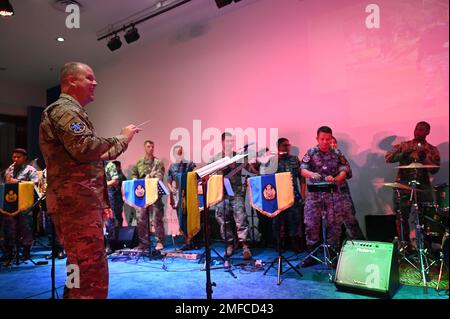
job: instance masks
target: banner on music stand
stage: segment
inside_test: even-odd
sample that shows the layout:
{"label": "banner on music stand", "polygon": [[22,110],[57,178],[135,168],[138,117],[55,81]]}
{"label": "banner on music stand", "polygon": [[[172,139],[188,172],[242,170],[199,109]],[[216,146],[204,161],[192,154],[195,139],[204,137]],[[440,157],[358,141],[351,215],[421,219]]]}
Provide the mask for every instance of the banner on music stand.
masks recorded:
{"label": "banner on music stand", "polygon": [[292,176],[290,172],[284,172],[286,173],[281,173],[251,177],[247,180],[248,184],[250,204],[254,209],[267,216],[274,217],[284,210],[292,206],[295,200],[293,187]]}
{"label": "banner on music stand", "polygon": [[145,208],[155,203],[160,195],[166,195],[169,193],[165,185],[157,178],[148,178],[144,179],[140,179],[130,180],[123,181],[122,186],[122,193],[124,201],[130,206],[137,208]]}
{"label": "banner on music stand", "polygon": [[0,212],[9,215],[14,216],[21,212],[26,210],[33,206],[34,202],[34,182],[22,182],[18,183],[0,183]]}

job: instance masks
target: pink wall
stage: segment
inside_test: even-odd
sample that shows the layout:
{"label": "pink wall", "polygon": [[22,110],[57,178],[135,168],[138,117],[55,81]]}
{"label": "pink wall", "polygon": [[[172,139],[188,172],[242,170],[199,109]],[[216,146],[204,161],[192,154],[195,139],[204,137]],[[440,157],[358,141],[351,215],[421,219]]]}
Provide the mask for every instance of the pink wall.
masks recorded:
{"label": "pink wall", "polygon": [[[121,159],[127,168],[142,155],[142,142],[149,138],[157,142],[156,155],[169,163],[170,148],[177,142],[169,139],[171,131],[180,126],[192,132],[193,120],[201,120],[202,128],[278,128],[279,135],[290,139],[300,156],[315,143],[315,130],[322,125],[331,125],[354,170],[354,176],[350,183],[360,220],[363,215],[390,211],[391,190],[377,187],[376,182],[394,180],[395,169],[384,163],[384,153],[392,144],[412,137],[416,121],[425,120],[433,125],[429,141],[441,149],[443,166],[436,182],[448,181],[449,106],[448,101],[448,32],[443,34],[436,22],[448,23],[448,1],[376,1],[380,8],[380,29],[369,29],[365,26],[367,1],[352,0],[330,1],[320,0],[260,0],[211,20],[196,25],[197,34],[190,36],[195,27],[186,26],[149,44],[136,44],[135,49],[116,54],[109,66],[96,70],[99,83],[96,102],[87,109],[101,136],[116,134],[123,125],[152,120],[138,136]],[[418,62],[418,47],[423,41],[424,57]]]}

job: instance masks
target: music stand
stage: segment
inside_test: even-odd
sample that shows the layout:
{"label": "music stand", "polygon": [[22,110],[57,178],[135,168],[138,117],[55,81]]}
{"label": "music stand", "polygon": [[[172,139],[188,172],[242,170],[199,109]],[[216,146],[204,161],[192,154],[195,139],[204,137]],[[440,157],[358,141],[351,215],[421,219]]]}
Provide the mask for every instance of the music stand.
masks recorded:
{"label": "music stand", "polygon": [[[159,250],[153,249],[153,244],[151,238],[151,217],[150,217],[153,213],[154,205],[156,202],[143,209],[149,209],[147,220],[148,224],[149,236],[148,240],[149,242],[148,248],[148,252],[147,254],[143,252],[138,254],[138,259],[137,257],[136,264],[141,258],[148,257],[150,261],[151,260],[159,259],[163,258],[163,256]],[[157,186],[158,190],[158,197],[157,201],[160,200],[160,196],[165,195],[169,195],[170,193],[166,186],[164,184],[161,180],[158,180]],[[163,265],[163,270],[165,266],[166,265]]]}
{"label": "music stand", "polygon": [[[20,260],[20,246],[18,243],[18,233],[16,230],[15,251],[15,255],[10,261],[10,262],[5,264],[4,267],[9,269],[7,270],[11,272],[12,265],[28,264],[27,263],[27,261],[29,261],[34,265],[45,265],[49,263],[46,261],[41,261],[35,262],[31,257],[31,256],[26,259]],[[46,197],[47,196],[43,195],[29,208],[22,212],[19,212],[19,214],[27,214],[33,210],[40,202],[46,198]],[[31,246],[30,248],[30,254],[31,252]],[[18,216],[17,214],[13,217]]]}
{"label": "music stand", "polygon": [[203,198],[203,205],[204,221],[203,225],[204,229],[205,255],[206,286],[206,291],[207,299],[212,299],[213,287],[217,285],[215,282],[211,282],[211,249],[209,240],[210,234],[210,230],[208,218],[209,214],[209,208],[207,204],[207,182],[210,176],[216,172],[221,170],[230,165],[248,156],[248,154],[238,154],[231,158],[227,156],[223,158],[205,166],[195,171],[201,179]]}
{"label": "music stand", "polygon": [[[286,272],[291,269],[292,269],[301,277],[303,277],[303,274],[294,266],[293,266],[287,258],[283,256],[281,246],[281,226],[282,222],[281,221],[277,224],[279,224],[278,228],[277,241],[277,251],[278,255],[277,255],[262,275],[266,275],[269,270],[277,263],[277,285],[281,285],[281,274]],[[282,269],[283,265],[283,261],[287,263],[288,264],[290,268],[284,271]]]}

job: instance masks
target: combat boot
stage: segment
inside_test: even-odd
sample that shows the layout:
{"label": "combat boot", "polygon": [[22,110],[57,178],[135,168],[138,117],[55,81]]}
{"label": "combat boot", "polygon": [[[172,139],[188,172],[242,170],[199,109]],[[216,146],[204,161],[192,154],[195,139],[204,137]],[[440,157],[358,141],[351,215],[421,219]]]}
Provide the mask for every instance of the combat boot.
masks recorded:
{"label": "combat boot", "polygon": [[252,259],[252,255],[248,244],[247,243],[243,243],[243,258],[244,260],[248,260]]}

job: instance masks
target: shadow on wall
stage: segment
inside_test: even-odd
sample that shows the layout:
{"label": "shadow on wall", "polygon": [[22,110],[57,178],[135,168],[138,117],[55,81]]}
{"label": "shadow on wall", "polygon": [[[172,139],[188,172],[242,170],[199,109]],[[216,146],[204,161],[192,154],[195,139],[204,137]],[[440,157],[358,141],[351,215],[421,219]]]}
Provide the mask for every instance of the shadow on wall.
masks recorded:
{"label": "shadow on wall", "polygon": [[[393,136],[383,137],[384,133],[379,133],[374,136],[371,150],[366,150],[360,153],[353,154],[349,151],[356,146],[356,141],[352,141],[348,136],[342,137],[338,140],[339,148],[344,154],[349,162],[354,176],[348,181],[355,206],[356,214],[357,219],[362,230],[365,232],[365,215],[377,215],[392,214],[392,189],[382,186],[382,183],[395,180],[396,170],[385,162],[385,153],[393,147],[393,143],[397,137]],[[379,149],[379,152],[374,152],[373,149]],[[364,163],[358,166],[357,162]]]}
{"label": "shadow on wall", "polygon": [[445,142],[438,145],[437,146],[438,149],[440,154],[441,160],[440,169],[437,174],[434,175],[433,181],[433,185],[448,184],[449,182],[449,142]]}

